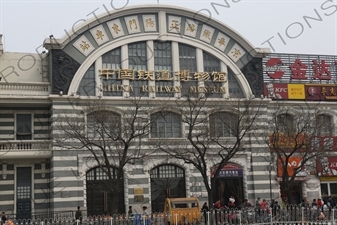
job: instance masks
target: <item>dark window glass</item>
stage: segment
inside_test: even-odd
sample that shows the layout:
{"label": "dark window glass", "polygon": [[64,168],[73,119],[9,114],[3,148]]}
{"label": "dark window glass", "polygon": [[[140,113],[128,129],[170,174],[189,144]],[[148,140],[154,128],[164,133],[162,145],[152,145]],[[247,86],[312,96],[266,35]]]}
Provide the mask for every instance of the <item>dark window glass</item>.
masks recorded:
{"label": "dark window glass", "polygon": [[79,89],[78,90],[81,96],[95,96],[96,87],[95,74],[95,64],[93,64],[86,72],[83,77],[80,83]]}
{"label": "dark window glass", "polygon": [[281,114],[277,116],[277,130],[280,132],[284,132],[282,133],[288,134],[293,133],[294,129],[294,119],[292,115],[288,114],[284,113],[286,114]]}
{"label": "dark window glass", "polygon": [[129,67],[129,69],[135,70],[134,71],[135,80],[130,80],[129,84],[133,87],[133,91],[129,92],[131,96],[142,96],[146,97],[148,96],[148,92],[142,92],[142,87],[143,85],[148,86],[148,80],[143,80],[146,78],[142,77],[139,77],[137,72],[141,70],[146,71],[147,69],[147,56],[146,51],[147,47],[146,42],[136,42],[138,43],[133,43],[128,45]]}
{"label": "dark window glass", "polygon": [[97,111],[87,115],[87,133],[89,138],[93,138],[97,139],[108,138],[112,140],[118,136],[120,135],[121,129],[121,116],[118,114],[108,111]]}
{"label": "dark window glass", "polygon": [[317,131],[318,135],[331,135],[333,129],[333,125],[331,116],[323,114],[319,115],[316,118]]}
{"label": "dark window glass", "polygon": [[16,139],[19,140],[31,140],[32,138],[32,129],[31,114],[17,114],[16,117],[16,123],[17,121],[16,128]]}
{"label": "dark window glass", "polygon": [[215,113],[211,115],[210,116],[210,132],[211,136],[216,138],[221,137],[236,137],[238,134],[238,119],[237,115],[231,113],[225,112],[218,112],[220,113]]}
{"label": "dark window glass", "polygon": [[122,86],[122,80],[118,80],[118,70],[121,69],[121,48],[117,48],[115,49],[110,51],[102,55],[102,69],[111,69],[113,73],[112,73],[107,76],[102,76],[100,77],[102,82],[103,88],[103,95],[106,96],[122,96],[122,91],[120,87],[121,84]]}
{"label": "dark window glass", "polygon": [[171,46],[171,42],[154,42],[154,67],[155,71],[167,70],[170,72],[172,72],[172,57]]}
{"label": "dark window glass", "polygon": [[177,166],[173,165],[161,165],[155,168],[150,171],[150,177],[153,178],[171,178],[184,177],[184,170],[181,168]]}
{"label": "dark window glass", "polygon": [[182,127],[181,116],[175,113],[169,112],[159,112],[151,115],[151,121],[155,121],[154,122],[151,126],[151,137],[154,138],[177,138],[182,137]]}

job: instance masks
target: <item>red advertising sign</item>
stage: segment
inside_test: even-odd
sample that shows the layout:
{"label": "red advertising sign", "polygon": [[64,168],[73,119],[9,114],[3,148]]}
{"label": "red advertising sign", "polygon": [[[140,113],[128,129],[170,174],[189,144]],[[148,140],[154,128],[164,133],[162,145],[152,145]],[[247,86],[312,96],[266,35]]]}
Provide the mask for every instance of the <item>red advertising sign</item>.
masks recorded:
{"label": "red advertising sign", "polygon": [[[302,161],[302,157],[298,156],[293,156],[295,157],[290,157],[288,161],[287,167],[287,171],[289,176],[290,177],[294,176],[295,173],[295,169],[299,167],[301,165]],[[281,159],[279,157],[278,162],[278,168],[277,173],[278,177],[282,177],[283,173],[283,168]],[[304,172],[301,171],[297,172],[296,176],[306,176],[305,170]],[[283,162],[285,159],[286,158],[283,158]]]}
{"label": "red advertising sign", "polygon": [[333,156],[329,157],[322,157],[318,159],[317,160],[317,166],[318,176],[337,176],[337,156]]}
{"label": "red advertising sign", "polygon": [[300,83],[326,83],[331,80],[337,80],[337,56],[308,55],[286,54],[281,54],[273,53],[264,58],[263,60],[264,82],[269,82],[273,83],[273,80],[277,80],[283,83],[293,83],[293,81]]}
{"label": "red advertising sign", "polygon": [[329,100],[336,101],[337,99],[337,85],[333,85],[325,84],[327,85],[309,84],[311,85],[307,84],[305,85],[306,99],[306,100],[310,100],[314,101],[321,100]]}

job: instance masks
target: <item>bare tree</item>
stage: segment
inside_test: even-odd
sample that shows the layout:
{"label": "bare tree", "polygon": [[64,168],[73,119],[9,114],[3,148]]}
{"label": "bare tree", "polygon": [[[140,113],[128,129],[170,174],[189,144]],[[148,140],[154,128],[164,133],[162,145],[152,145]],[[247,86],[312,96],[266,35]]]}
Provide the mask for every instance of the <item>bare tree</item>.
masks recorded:
{"label": "bare tree", "polygon": [[139,98],[132,98],[127,101],[124,100],[120,107],[114,106],[103,100],[84,100],[84,105],[81,112],[72,116],[68,114],[60,115],[56,126],[61,131],[62,135],[55,137],[57,145],[62,148],[74,150],[82,150],[89,153],[91,158],[93,158],[107,179],[103,185],[94,188],[101,189],[108,192],[111,196],[108,200],[111,206],[110,213],[114,214],[118,213],[118,206],[124,204],[124,202],[119,202],[119,196],[123,195],[122,183],[123,181],[123,170],[127,164],[132,164],[136,161],[152,154],[151,150],[144,153],[141,149],[141,138],[147,138],[149,131],[149,127],[152,122],[147,116],[150,107],[147,101],[144,101]]}
{"label": "bare tree", "polygon": [[327,135],[332,132],[331,121],[327,121],[327,118],[320,119],[322,116],[318,110],[317,104],[315,107],[310,107],[304,104],[301,106],[296,106],[290,103],[275,103],[276,112],[272,114],[271,118],[268,122],[268,127],[265,142],[269,146],[271,155],[271,161],[277,165],[277,175],[280,182],[281,189],[286,195],[289,204],[296,204],[295,200],[290,190],[291,186],[295,184],[298,180],[307,179],[310,171],[314,171],[316,168],[316,160],[320,157],[324,156],[332,147],[332,143],[326,142],[322,143],[320,136]]}
{"label": "bare tree", "polygon": [[[193,166],[201,175],[208,194],[208,201],[210,206],[214,203],[213,199],[216,189],[216,179],[223,168],[232,158],[238,155],[247,153],[249,142],[249,133],[258,128],[257,123],[257,119],[260,115],[260,111],[263,100],[253,99],[211,99],[204,96],[192,98],[188,96],[177,101],[175,106],[178,108],[185,128],[185,133],[186,141],[179,141],[179,143],[166,142],[165,140],[158,140],[157,145],[160,150],[173,157]],[[210,178],[210,170],[212,170],[213,176]]]}

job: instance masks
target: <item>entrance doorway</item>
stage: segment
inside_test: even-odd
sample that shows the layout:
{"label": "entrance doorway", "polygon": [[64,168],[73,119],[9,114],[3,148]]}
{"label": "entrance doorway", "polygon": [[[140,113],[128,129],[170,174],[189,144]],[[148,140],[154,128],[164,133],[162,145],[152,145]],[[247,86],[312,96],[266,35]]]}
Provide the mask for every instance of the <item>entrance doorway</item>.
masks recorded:
{"label": "entrance doorway", "polygon": [[151,185],[151,200],[152,204],[151,206],[153,212],[163,212],[164,208],[165,198],[177,198],[186,197],[186,192],[185,173],[184,169],[175,165],[165,164],[166,165],[161,165],[154,168],[150,171]]}
{"label": "entrance doorway", "polygon": [[[86,177],[87,193],[86,191],[87,199],[87,211],[88,215],[102,215],[111,214],[112,208],[112,204],[116,204],[117,200],[112,199],[112,195],[109,191],[108,176],[103,171],[100,167],[96,167],[86,172]],[[121,182],[120,187],[121,192],[118,195],[118,213],[125,213],[124,192],[124,182]],[[116,174],[116,169],[112,167],[113,180],[118,176]]]}
{"label": "entrance doorway", "polygon": [[[216,191],[213,197],[214,201],[220,200],[221,204],[224,205],[228,206],[228,202],[230,197],[233,196],[235,199],[235,205],[237,206],[244,202],[243,176],[243,169],[240,165],[233,163],[227,163],[222,169],[217,177],[212,177],[212,179],[215,179]],[[218,167],[216,166],[211,169],[211,173],[213,176],[215,169]]]}

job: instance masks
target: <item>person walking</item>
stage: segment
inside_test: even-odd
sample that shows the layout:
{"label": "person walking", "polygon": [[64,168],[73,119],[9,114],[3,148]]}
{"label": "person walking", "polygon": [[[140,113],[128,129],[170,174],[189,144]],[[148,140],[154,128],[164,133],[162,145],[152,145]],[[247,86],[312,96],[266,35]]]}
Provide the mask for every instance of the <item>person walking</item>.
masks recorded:
{"label": "person walking", "polygon": [[0,217],[1,221],[1,225],[5,224],[7,220],[6,215],[5,217],[5,212],[2,212],[1,215],[1,219]]}
{"label": "person walking", "polygon": [[80,209],[80,205],[79,207],[78,205],[77,210],[75,214],[75,221],[76,219],[75,223],[76,225],[79,220],[80,224],[82,224],[82,213]]}
{"label": "person walking", "polygon": [[209,212],[209,208],[207,204],[207,202],[205,202],[202,207],[202,210],[204,218],[204,224],[206,224],[207,225],[208,221],[208,213],[206,212]]}

